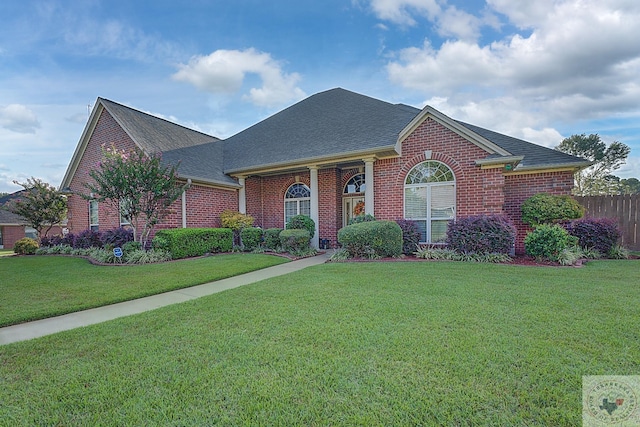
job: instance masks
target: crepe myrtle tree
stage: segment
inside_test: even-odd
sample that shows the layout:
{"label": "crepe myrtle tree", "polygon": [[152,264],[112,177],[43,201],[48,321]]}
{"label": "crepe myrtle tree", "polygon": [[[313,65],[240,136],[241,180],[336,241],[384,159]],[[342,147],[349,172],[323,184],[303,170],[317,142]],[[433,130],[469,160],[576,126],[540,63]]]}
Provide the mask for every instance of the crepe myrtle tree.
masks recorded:
{"label": "crepe myrtle tree", "polygon": [[24,218],[37,232],[39,237],[44,236],[55,226],[60,224],[65,220],[67,212],[67,203],[66,196],[51,185],[37,178],[31,177],[24,183],[13,181],[16,184],[21,186],[25,189],[20,196],[14,200],[8,203],[7,210]]}
{"label": "crepe myrtle tree", "polygon": [[89,196],[85,195],[82,197],[111,204],[131,226],[134,236],[134,241],[140,242],[143,248],[146,247],[150,233],[159,222],[166,217],[169,206],[179,198],[185,187],[178,182],[177,166],[169,166],[162,163],[160,154],[149,155],[139,148],[128,151],[118,149],[113,146],[108,147],[102,146],[103,158],[89,174],[94,182],[85,183],[85,187],[93,194]]}

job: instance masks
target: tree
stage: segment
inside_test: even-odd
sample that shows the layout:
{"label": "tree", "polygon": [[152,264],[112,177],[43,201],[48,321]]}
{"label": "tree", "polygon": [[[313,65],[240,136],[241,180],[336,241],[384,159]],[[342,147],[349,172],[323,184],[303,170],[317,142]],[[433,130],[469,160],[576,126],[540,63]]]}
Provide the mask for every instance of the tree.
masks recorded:
{"label": "tree", "polygon": [[636,178],[629,178],[620,180],[620,194],[640,194],[640,180]]}
{"label": "tree", "polygon": [[177,168],[173,166],[166,166],[162,164],[160,155],[148,155],[142,150],[137,148],[131,151],[119,150],[112,146],[103,150],[104,160],[98,164],[98,168],[90,171],[89,175],[93,178],[94,182],[85,183],[85,187],[94,195],[92,197],[84,195],[85,198],[109,203],[129,222],[134,234],[134,241],[140,242],[142,247],[146,247],[149,235],[153,228],[166,216],[168,207],[179,198],[184,189],[178,182],[177,175]]}
{"label": "tree", "polygon": [[[49,231],[55,226],[60,224],[66,217],[67,211],[67,205],[66,196],[49,184],[33,177],[28,179],[26,183],[21,183],[17,181],[12,181],[16,184],[22,186],[25,190],[21,196],[8,204],[8,210],[26,219],[30,226],[36,230],[39,236],[46,236]],[[42,232],[46,227],[46,231]]]}
{"label": "tree", "polygon": [[560,151],[592,161],[594,163],[589,167],[576,173],[575,180],[574,195],[582,196],[617,193],[615,181],[610,178],[612,172],[620,168],[625,162],[630,150],[628,146],[617,141],[612,142],[608,147],[597,134],[580,134],[576,134],[564,139],[556,149]]}

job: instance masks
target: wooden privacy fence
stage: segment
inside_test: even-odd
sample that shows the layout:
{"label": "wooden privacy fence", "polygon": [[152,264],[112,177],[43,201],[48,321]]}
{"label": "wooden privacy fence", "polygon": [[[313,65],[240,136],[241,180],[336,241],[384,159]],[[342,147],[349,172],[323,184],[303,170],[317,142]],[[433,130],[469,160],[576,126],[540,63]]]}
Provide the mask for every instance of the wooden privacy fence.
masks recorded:
{"label": "wooden privacy fence", "polygon": [[586,211],[585,217],[596,218],[611,218],[617,220],[622,233],[621,244],[628,249],[635,250],[640,250],[640,246],[639,227],[638,222],[640,214],[640,194],[635,194],[631,195],[614,195],[574,197],[580,204],[585,207]]}

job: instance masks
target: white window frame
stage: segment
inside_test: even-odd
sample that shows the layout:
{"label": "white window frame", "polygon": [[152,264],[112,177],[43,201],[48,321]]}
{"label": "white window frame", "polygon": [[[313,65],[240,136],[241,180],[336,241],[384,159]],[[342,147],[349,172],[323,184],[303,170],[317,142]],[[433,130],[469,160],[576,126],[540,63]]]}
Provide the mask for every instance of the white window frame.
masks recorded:
{"label": "white window frame", "polygon": [[[456,180],[452,170],[445,164],[441,162],[433,160],[428,160],[413,167],[407,174],[403,190],[404,216],[405,219],[423,223],[425,231],[424,240],[422,236],[420,243],[430,244],[441,243],[442,240],[433,241],[433,223],[454,220],[456,215]],[[452,187],[453,195],[452,205],[446,208],[451,210],[451,215],[439,217],[433,217],[432,213],[433,191],[439,187]],[[426,192],[425,196],[426,202],[424,216],[407,216],[407,190],[419,190],[421,189]],[[420,182],[408,184],[407,182],[416,168],[424,169],[423,177]],[[432,175],[430,171],[436,171]],[[446,179],[449,175],[451,179]]]}
{"label": "white window frame", "polygon": [[[289,187],[285,193],[284,204],[284,223],[285,227],[290,218],[299,214],[310,216],[311,194],[311,190],[306,184],[300,183],[294,183]],[[287,206],[295,206],[295,211],[296,213],[290,216],[287,215]],[[300,195],[305,189],[308,196],[302,198]],[[302,202],[308,202],[306,203],[300,203]]]}
{"label": "white window frame", "polygon": [[[89,216],[88,220],[89,224],[89,229],[93,231],[98,231],[99,227],[99,205],[97,200],[93,199],[89,200],[88,211]],[[92,222],[93,217],[92,213],[95,209],[95,222]]]}
{"label": "white window frame", "polygon": [[123,226],[130,225],[130,221],[126,220],[127,219],[123,217],[123,205],[127,204],[129,199],[125,199],[127,200],[120,200],[118,205],[119,209],[119,220],[120,226]]}

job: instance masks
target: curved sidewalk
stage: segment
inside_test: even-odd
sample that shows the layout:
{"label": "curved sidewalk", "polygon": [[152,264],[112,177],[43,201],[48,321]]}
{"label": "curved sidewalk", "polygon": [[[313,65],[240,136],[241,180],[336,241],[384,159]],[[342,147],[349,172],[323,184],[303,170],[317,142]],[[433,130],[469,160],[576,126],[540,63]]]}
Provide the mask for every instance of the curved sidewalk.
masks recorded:
{"label": "curved sidewalk", "polygon": [[173,304],[180,303],[259,281],[293,272],[315,265],[325,263],[330,255],[326,253],[311,257],[298,260],[217,281],[142,298],[41,320],[0,328],[0,345],[32,339],[63,331],[91,325],[122,317],[140,313]]}

